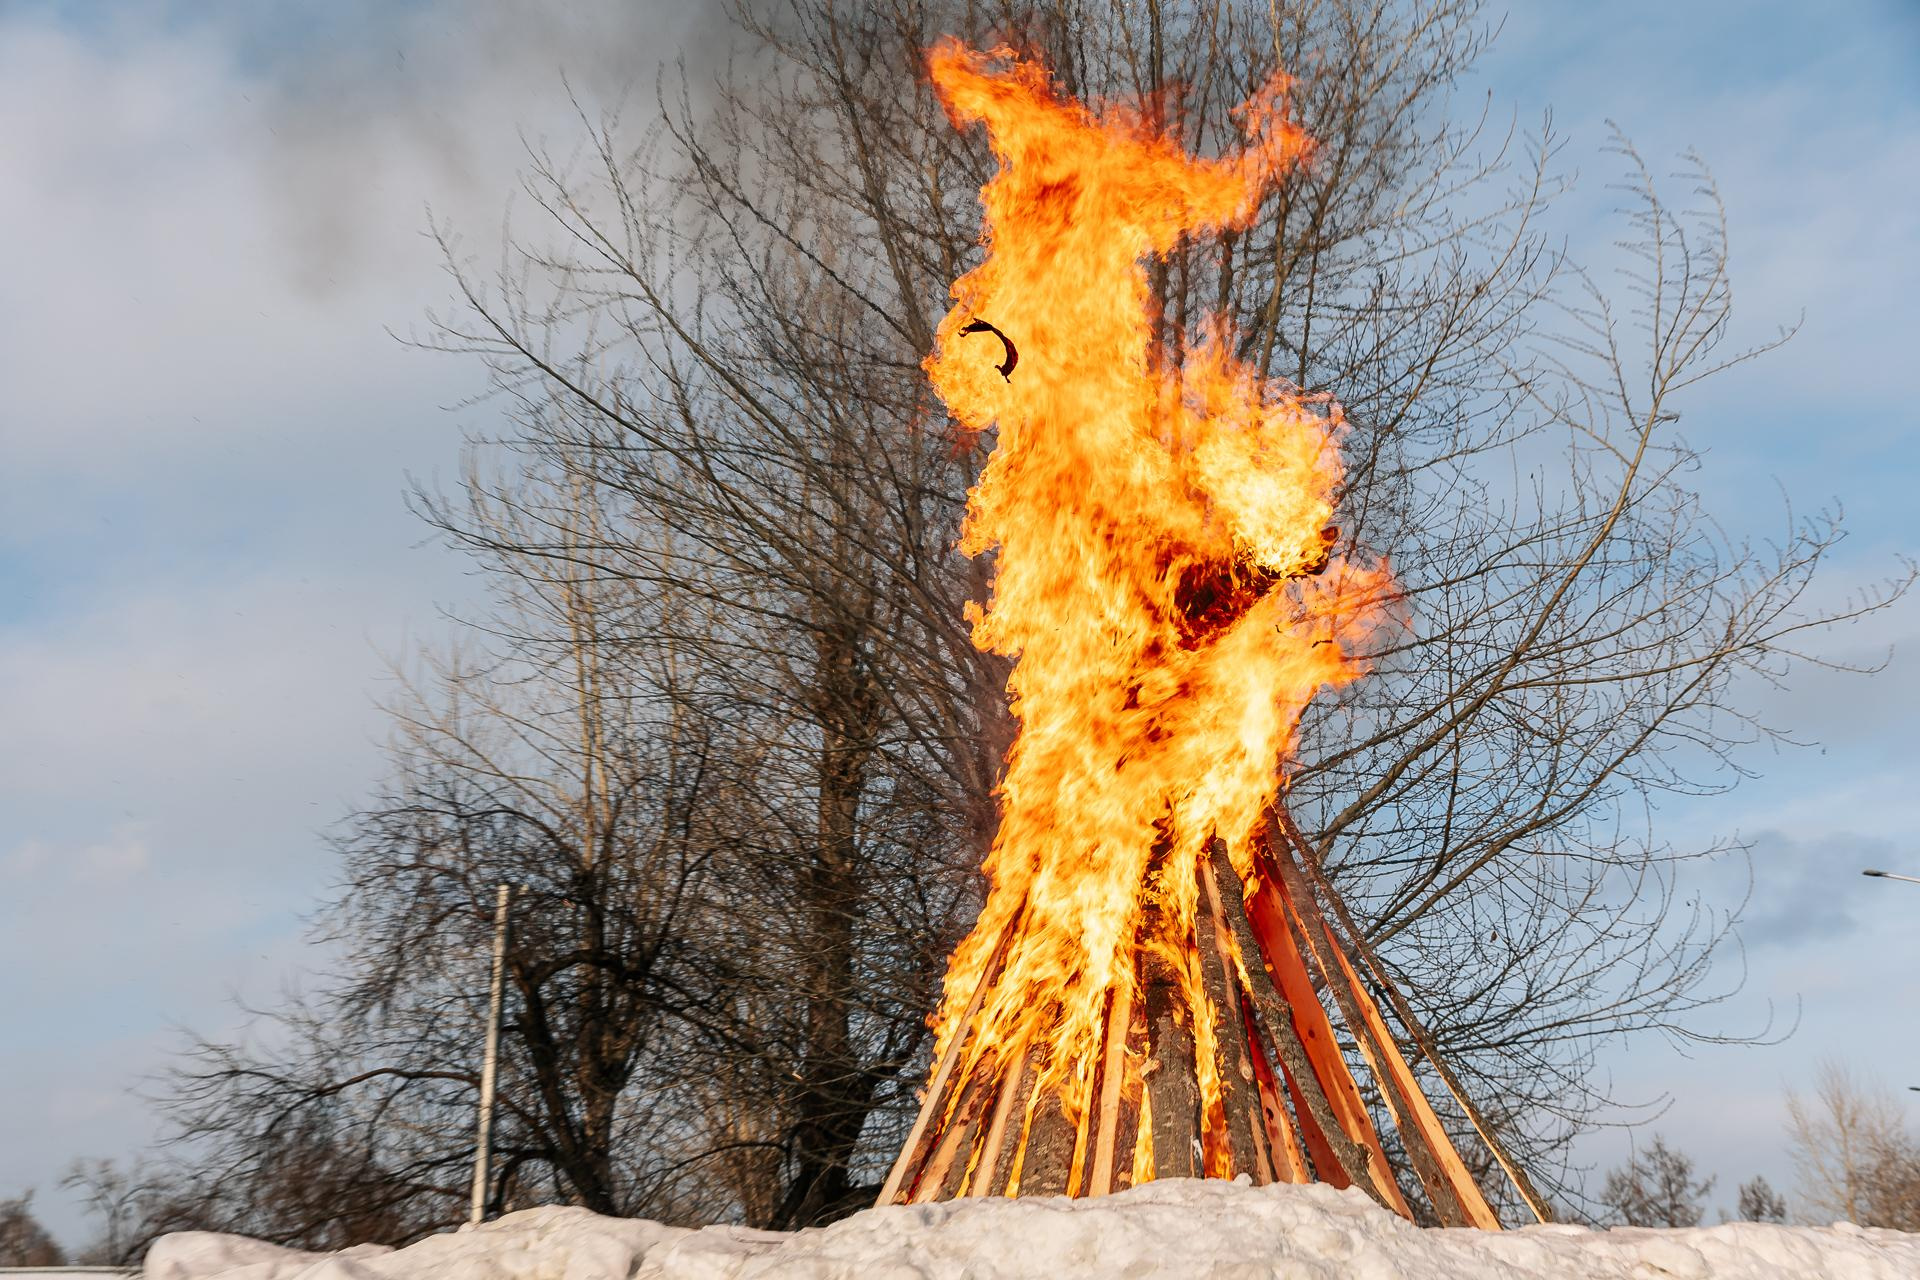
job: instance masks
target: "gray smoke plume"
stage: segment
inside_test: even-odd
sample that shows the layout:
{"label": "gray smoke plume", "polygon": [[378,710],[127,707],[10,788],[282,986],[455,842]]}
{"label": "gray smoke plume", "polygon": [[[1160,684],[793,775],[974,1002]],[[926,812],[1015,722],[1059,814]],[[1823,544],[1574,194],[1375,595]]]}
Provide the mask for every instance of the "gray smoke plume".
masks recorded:
{"label": "gray smoke plume", "polygon": [[531,145],[571,151],[585,135],[580,113],[591,120],[616,109],[639,122],[650,116],[661,74],[700,84],[725,57],[732,31],[725,6],[656,0],[441,0],[397,5],[355,0],[345,4],[305,6],[307,21],[236,6],[228,11],[235,46],[258,85],[260,171],[284,220],[292,277],[302,290],[322,292],[394,265],[389,256],[419,249],[411,235],[425,229],[423,208],[483,236],[497,226]]}

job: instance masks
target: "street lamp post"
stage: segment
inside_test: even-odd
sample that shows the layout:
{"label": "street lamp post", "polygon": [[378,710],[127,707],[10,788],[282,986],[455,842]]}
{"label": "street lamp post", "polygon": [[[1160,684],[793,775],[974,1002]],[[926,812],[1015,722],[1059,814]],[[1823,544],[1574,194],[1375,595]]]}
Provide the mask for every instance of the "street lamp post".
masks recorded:
{"label": "street lamp post", "polygon": [[[1920,878],[1892,873],[1876,869],[1865,869],[1861,872],[1864,876],[1897,880],[1920,884]],[[1909,1086],[1909,1091],[1920,1092],[1920,1086]]]}

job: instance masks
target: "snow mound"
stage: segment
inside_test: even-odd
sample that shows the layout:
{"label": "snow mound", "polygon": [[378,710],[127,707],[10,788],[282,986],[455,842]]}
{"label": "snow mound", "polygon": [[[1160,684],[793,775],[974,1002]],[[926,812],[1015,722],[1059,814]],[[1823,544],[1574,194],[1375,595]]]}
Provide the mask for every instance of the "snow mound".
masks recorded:
{"label": "snow mound", "polygon": [[1536,1276],[1556,1280],[1778,1280],[1782,1277],[1907,1280],[1920,1276],[1920,1235],[1839,1224],[1824,1229],[1738,1223],[1682,1231],[1535,1226],[1502,1233],[1419,1229],[1375,1206],[1363,1194],[1318,1185],[1254,1187],[1217,1181],[1167,1180],[1101,1199],[975,1200],[868,1210],[829,1227],[787,1234],[720,1226],[692,1230],[556,1207],[522,1211],[481,1227],[433,1237],[399,1250],[366,1245],[332,1254],[304,1253],[231,1236],[187,1232],[160,1238],[146,1257],[148,1280],[752,1280],[781,1276],[804,1280],[1013,1280],[1030,1277],[1175,1277],[1220,1280],[1496,1280]]}

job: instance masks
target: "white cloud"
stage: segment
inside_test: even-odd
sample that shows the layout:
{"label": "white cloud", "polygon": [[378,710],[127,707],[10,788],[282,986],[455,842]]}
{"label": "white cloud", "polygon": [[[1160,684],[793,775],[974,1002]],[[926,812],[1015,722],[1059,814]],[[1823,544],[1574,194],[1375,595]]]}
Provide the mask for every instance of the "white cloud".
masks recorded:
{"label": "white cloud", "polygon": [[386,329],[408,330],[451,291],[427,236],[427,205],[484,245],[497,231],[529,141],[551,131],[569,143],[579,136],[568,84],[588,109],[629,89],[650,102],[655,69],[699,11],[661,5],[535,6],[500,4],[367,12],[357,40],[283,65],[244,61],[233,30],[215,23],[122,31],[114,38],[23,17],[0,27],[0,241],[13,246],[0,322],[0,378],[10,391],[0,439],[13,468],[57,467],[91,477],[238,448],[273,455],[282,433],[324,431],[337,448],[392,453],[382,440],[396,429],[443,431],[431,410],[473,391],[475,368],[404,351]]}
{"label": "white cloud", "polygon": [[146,822],[115,822],[100,839],[65,848],[50,841],[35,839],[25,840],[0,857],[0,882],[13,881],[9,891],[17,895],[44,892],[58,883],[92,886],[120,884],[135,878],[148,868],[151,858]]}

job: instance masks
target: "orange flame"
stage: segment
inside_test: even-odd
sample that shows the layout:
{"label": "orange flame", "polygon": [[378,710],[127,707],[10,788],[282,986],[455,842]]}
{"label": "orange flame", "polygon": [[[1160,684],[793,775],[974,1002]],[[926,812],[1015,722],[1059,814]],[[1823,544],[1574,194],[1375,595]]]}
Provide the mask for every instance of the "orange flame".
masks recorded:
{"label": "orange flame", "polygon": [[[1234,357],[1225,318],[1215,318],[1174,368],[1158,353],[1146,261],[1187,237],[1247,225],[1267,188],[1308,152],[1308,139],[1287,117],[1278,77],[1241,110],[1247,144],[1229,159],[1196,158],[1127,107],[1095,113],[1052,92],[1045,70],[1002,49],[986,55],[949,40],[930,51],[930,72],[956,126],[985,124],[1000,170],[983,188],[985,263],[959,280],[926,371],[955,418],[970,431],[998,430],[996,446],[970,497],[961,550],[997,554],[990,602],[968,613],[979,647],[1018,658],[1008,686],[1020,731],[1007,759],[986,909],[951,961],[937,1025],[944,1050],[1016,911],[1027,911],[977,1018],[971,1060],[1032,1045],[1040,1080],[1077,1123],[1085,1111],[1109,993],[1135,981],[1139,949],[1156,949],[1179,977],[1190,1010],[1210,1010],[1193,954],[1194,862],[1211,838],[1223,839],[1243,877],[1252,878],[1250,842],[1278,791],[1300,713],[1317,688],[1354,679],[1359,667],[1348,651],[1363,640],[1390,588],[1386,570],[1330,559],[1334,497],[1341,481],[1339,406],[1273,384]],[[1217,1112],[1209,1017],[1194,1016],[1203,1099]],[[1011,372],[1001,343],[972,322],[986,320],[1018,354]]]}

